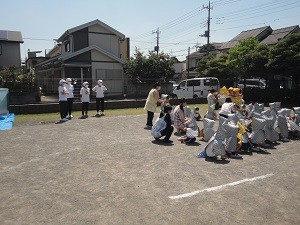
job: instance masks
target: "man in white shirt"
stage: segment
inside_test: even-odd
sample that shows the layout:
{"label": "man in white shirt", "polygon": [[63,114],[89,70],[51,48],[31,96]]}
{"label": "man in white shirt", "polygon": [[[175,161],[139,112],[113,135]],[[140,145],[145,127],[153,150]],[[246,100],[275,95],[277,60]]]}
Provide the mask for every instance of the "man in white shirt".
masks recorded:
{"label": "man in white shirt", "polygon": [[220,116],[227,118],[228,118],[229,113],[230,114],[238,112],[237,111],[237,107],[233,102],[232,104],[231,98],[226,98],[225,103],[223,103],[221,109],[219,113],[219,117]]}
{"label": "man in white shirt", "polygon": [[67,115],[67,100],[68,92],[66,88],[66,81],[63,79],[62,78],[59,82],[58,92],[59,94],[59,102],[60,110],[61,122],[64,122],[68,120],[66,117]]}
{"label": "man in white shirt", "polygon": [[74,87],[71,82],[72,82],[72,79],[71,78],[67,78],[66,81],[67,85],[66,83],[66,88],[68,92],[67,99],[67,107],[68,117],[69,119],[73,118],[72,113],[73,103],[74,95],[73,93]]}
{"label": "man in white shirt", "polygon": [[107,92],[107,88],[103,85],[103,81],[102,80],[98,80],[98,85],[97,85],[92,89],[95,93],[96,91],[96,109],[97,111],[96,116],[104,115],[104,95],[106,90]]}
{"label": "man in white shirt", "polygon": [[217,100],[216,96],[217,92],[213,89],[212,89],[207,96],[208,108],[214,104],[216,104],[218,100]]}

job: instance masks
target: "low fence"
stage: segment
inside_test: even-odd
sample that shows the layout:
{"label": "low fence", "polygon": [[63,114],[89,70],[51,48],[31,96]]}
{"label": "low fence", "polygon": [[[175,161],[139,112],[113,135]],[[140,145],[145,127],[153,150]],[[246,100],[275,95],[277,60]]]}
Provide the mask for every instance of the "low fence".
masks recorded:
{"label": "low fence", "polygon": [[[8,110],[12,113],[19,114],[31,114],[50,113],[59,112],[59,104],[57,103],[49,103],[47,104],[36,104],[14,105],[10,105]],[[145,103],[145,99],[129,100],[124,99],[126,100],[117,100],[105,101],[105,108],[108,109],[135,108],[144,107]],[[202,104],[207,103],[207,102],[206,98],[197,98],[193,99],[188,99],[187,102],[189,104]],[[80,111],[81,109],[81,103],[79,102],[74,102],[73,106],[73,110],[76,111]],[[177,99],[171,99],[170,102],[171,105],[175,105],[179,104],[179,100]],[[91,102],[89,108],[89,110],[96,110],[96,106],[95,102]]]}

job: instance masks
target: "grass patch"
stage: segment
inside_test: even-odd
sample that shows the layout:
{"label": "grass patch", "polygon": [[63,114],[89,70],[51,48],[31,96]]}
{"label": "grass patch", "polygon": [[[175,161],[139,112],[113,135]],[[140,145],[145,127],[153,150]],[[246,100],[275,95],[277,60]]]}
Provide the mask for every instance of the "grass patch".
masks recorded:
{"label": "grass patch", "polygon": [[[14,124],[18,125],[26,123],[38,123],[55,121],[59,121],[60,117],[60,116],[59,112],[55,113],[35,114],[30,114],[16,115],[15,118]],[[146,114],[146,112],[141,106],[140,108],[136,108],[116,109],[109,109],[105,110],[105,116],[111,117],[116,116],[122,116],[135,115]],[[192,109],[197,106],[200,110],[202,118],[206,112],[207,108],[207,104],[202,104],[196,105],[192,104],[188,106]],[[81,111],[74,111],[73,114],[75,120],[81,116]],[[96,112],[95,110],[90,110],[89,113],[90,116],[94,116]],[[158,113],[160,109],[158,106],[157,111]]]}

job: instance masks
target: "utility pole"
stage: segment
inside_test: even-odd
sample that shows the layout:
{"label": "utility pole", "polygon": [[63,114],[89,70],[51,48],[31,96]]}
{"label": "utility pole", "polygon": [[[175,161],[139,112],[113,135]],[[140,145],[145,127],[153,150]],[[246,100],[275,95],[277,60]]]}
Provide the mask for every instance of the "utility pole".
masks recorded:
{"label": "utility pole", "polygon": [[190,47],[188,47],[188,51],[187,62],[187,79],[189,79],[189,70],[190,64],[189,66],[190,62],[189,64],[190,59],[189,61],[190,51]]}
{"label": "utility pole", "polygon": [[156,41],[157,39],[157,44],[154,48],[154,51],[158,52],[157,53],[158,56],[159,48],[159,36],[160,32],[158,27],[156,31],[152,31],[152,34],[156,33],[157,34]]}
{"label": "utility pole", "polygon": [[210,18],[211,20],[210,15],[210,10],[213,9],[210,4],[210,0],[208,6],[204,6],[203,4],[203,9],[208,9],[208,14],[207,27],[207,31],[204,32],[206,33],[202,36],[207,37],[207,55],[209,55],[210,49]]}

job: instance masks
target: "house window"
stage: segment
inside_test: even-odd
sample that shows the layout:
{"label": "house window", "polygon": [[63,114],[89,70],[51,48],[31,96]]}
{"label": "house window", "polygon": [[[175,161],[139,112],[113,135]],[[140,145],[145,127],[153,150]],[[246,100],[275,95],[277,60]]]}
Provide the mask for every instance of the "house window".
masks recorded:
{"label": "house window", "polygon": [[0,55],[2,55],[2,45],[0,43]]}
{"label": "house window", "polygon": [[65,52],[70,52],[70,42],[67,42],[65,45]]}

